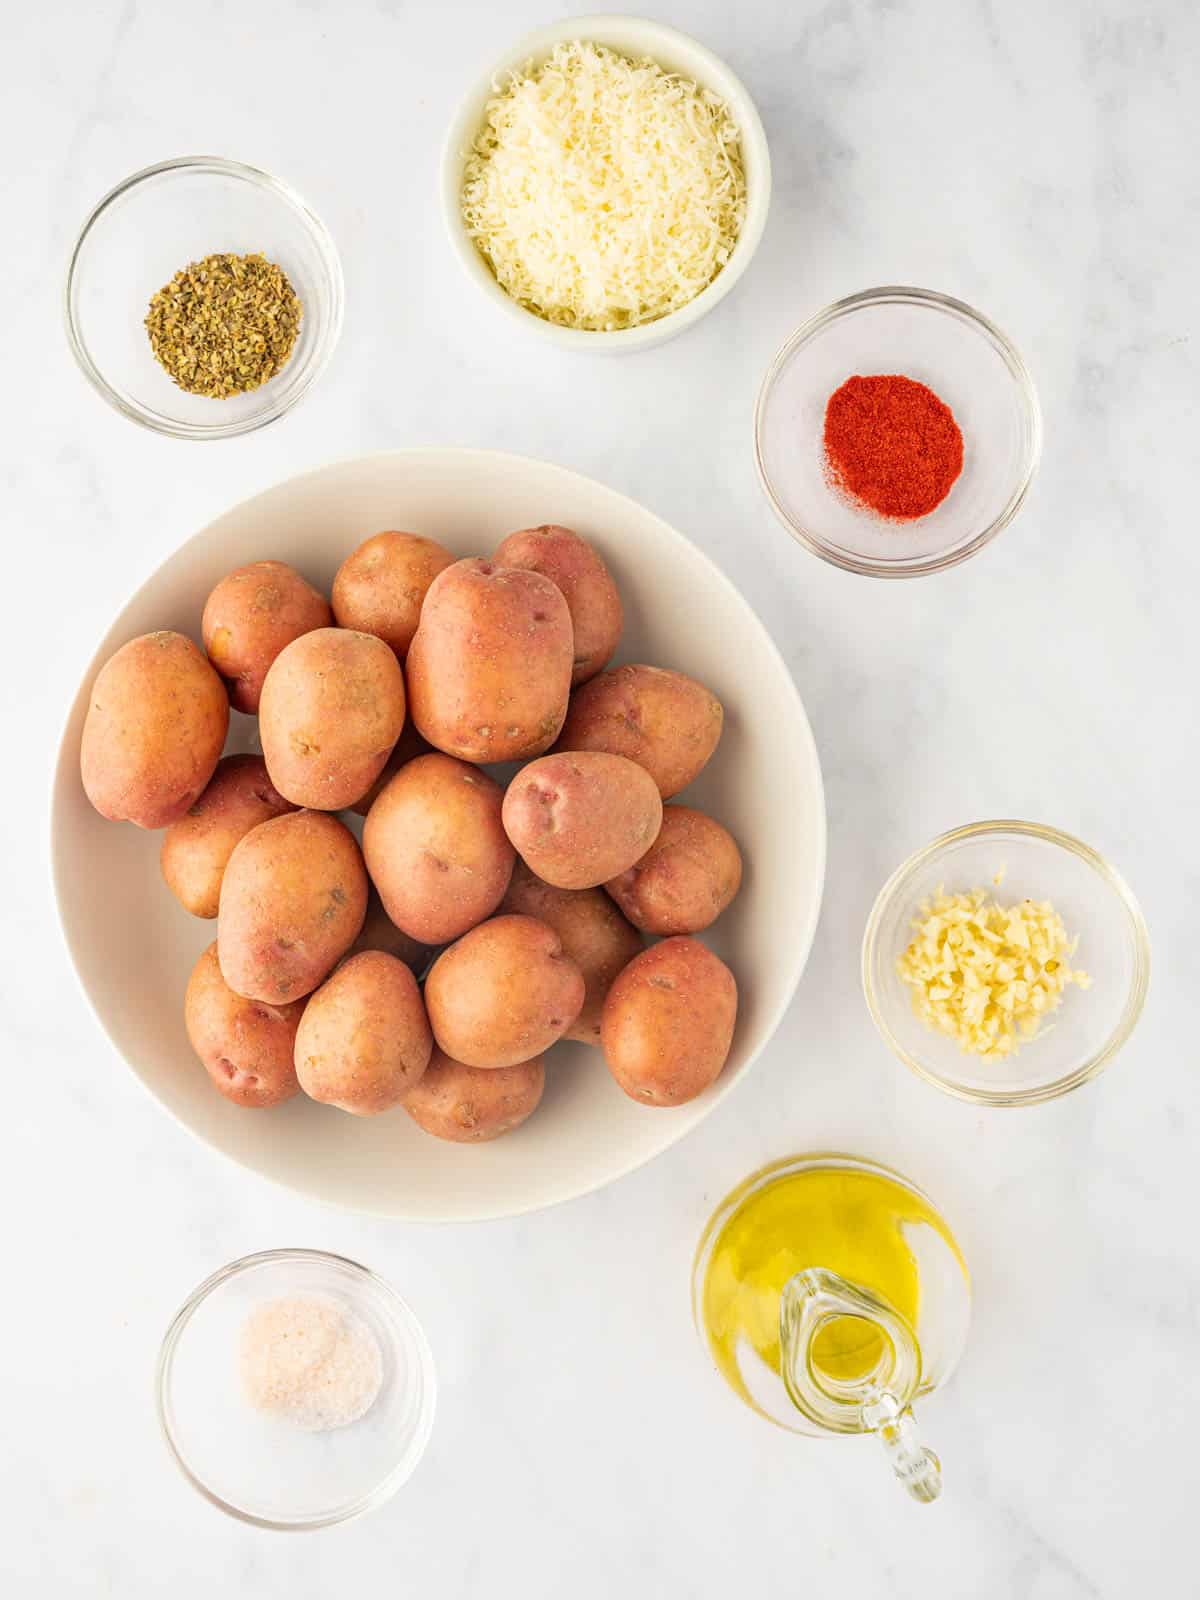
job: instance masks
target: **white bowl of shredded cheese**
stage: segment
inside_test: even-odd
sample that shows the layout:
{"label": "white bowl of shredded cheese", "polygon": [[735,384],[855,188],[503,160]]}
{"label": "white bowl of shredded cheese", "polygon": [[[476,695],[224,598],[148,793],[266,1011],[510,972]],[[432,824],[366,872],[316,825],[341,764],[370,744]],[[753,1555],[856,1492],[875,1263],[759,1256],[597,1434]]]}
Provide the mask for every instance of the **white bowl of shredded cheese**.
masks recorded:
{"label": "white bowl of shredded cheese", "polygon": [[701,44],[671,27],[634,17],[603,15],[567,19],[526,36],[493,64],[466,96],[448,132],[442,163],[442,203],[449,239],[467,274],[499,308],[564,347],[613,353],[660,344],[695,323],[727,295],[749,265],[765,226],[771,186],[769,151],[760,118],[746,89],[729,68]]}

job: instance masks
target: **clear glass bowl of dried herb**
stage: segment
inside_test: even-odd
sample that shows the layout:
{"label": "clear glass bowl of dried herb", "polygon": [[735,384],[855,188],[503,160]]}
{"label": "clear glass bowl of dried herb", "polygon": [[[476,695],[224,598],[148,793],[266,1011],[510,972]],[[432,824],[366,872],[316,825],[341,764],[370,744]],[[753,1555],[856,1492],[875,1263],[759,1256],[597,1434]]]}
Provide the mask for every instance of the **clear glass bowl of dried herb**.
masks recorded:
{"label": "clear glass bowl of dried herb", "polygon": [[71,256],[64,290],[68,341],[85,376],[114,409],[149,429],[182,439],[216,439],[250,432],[279,418],[307,393],[336,347],[343,314],[343,281],[336,249],[323,223],[291,188],[259,169],[217,157],[184,157],[156,164],[127,178],[100,201],[85,221]]}

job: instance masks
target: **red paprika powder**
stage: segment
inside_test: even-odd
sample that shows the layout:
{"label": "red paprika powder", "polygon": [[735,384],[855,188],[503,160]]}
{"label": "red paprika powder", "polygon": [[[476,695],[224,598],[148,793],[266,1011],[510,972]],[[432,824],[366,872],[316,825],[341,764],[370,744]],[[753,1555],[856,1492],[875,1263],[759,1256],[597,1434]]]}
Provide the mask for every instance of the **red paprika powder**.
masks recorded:
{"label": "red paprika powder", "polygon": [[825,410],[824,441],[829,476],[836,489],[887,520],[910,521],[927,515],[941,503],[962,471],[964,440],[952,412],[928,386],[901,375],[853,376],[830,396]]}

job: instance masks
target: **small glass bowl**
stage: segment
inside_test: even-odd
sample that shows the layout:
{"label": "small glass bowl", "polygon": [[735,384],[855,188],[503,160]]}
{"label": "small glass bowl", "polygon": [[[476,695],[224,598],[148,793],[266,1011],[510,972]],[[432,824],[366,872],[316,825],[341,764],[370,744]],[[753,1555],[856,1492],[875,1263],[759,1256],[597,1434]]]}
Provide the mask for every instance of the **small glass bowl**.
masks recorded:
{"label": "small glass bowl", "polygon": [[[373,1272],[341,1256],[305,1249],[280,1249],[247,1256],[217,1271],[194,1291],[172,1321],[161,1346],[156,1382],[159,1417],[170,1451],[189,1482],[215,1506],[248,1524],[286,1531],[312,1530],[352,1519],[384,1503],[412,1474],[428,1442],[435,1410],[436,1378],[432,1356],[420,1324],[401,1297]],[[262,1302],[279,1296],[327,1295],[345,1304],[373,1331],[383,1355],[383,1382],[372,1408],[354,1424],[324,1432],[311,1432],[255,1411],[241,1393],[238,1341],[244,1319]]]}
{"label": "small glass bowl", "polygon": [[[265,426],[297,404],[327,364],[339,337],[343,311],[343,281],[338,256],[325,226],[289,187],[259,169],[216,157],[184,157],[163,162],[135,173],[105,196],[86,219],[71,256],[65,287],[65,310],[69,345],[86,377],[111,406],[141,425],[172,437],[198,440],[231,437]],[[169,378],[153,355],[144,320],[152,296],[183,267],[212,253],[262,254],[282,268],[301,302],[302,318],[294,350],[283,369],[258,389],[221,399],[189,394]]]}
{"label": "small glass bowl", "polygon": [[[919,1076],[961,1099],[993,1107],[1037,1104],[1060,1096],[1098,1075],[1129,1038],[1143,1007],[1149,982],[1150,952],[1147,929],[1138,904],[1120,876],[1095,850],[1068,834],[1036,823],[1003,820],[976,823],[942,835],[903,863],[881,889],[867,923],[862,952],[862,981],[869,1010],[887,1045]],[[912,937],[912,922],[922,902],[944,888],[948,894],[984,887],[1004,904],[1027,897],[1051,900],[1071,937],[1079,936],[1075,962],[1094,980],[1087,991],[1071,985],[1037,1034],[1002,1062],[983,1062],[961,1051],[954,1041],[928,1028],[912,1009],[912,991],[898,976],[895,964]]]}
{"label": "small glass bowl", "polygon": [[[1041,451],[1042,423],[1036,392],[1022,358],[1003,334],[982,315],[957,299],[917,288],[882,287],[842,299],[808,321],[789,339],[768,369],[754,414],[756,461],[765,493],[782,524],[809,551],[848,571],[876,577],[913,577],[944,570],[974,555],[1014,517],[1027,492]],[[926,384],[951,408],[964,436],[964,468],[943,502],[931,513],[911,523],[884,520],[834,490],[827,477],[823,442],[825,407],[830,396],[852,375],[900,374]]]}

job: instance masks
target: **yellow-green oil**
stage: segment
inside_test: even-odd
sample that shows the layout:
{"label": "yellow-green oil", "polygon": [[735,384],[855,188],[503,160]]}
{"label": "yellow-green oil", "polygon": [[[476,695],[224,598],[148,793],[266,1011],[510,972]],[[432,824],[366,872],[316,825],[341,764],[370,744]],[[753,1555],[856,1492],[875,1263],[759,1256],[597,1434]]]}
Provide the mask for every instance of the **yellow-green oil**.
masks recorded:
{"label": "yellow-green oil", "polygon": [[[922,1225],[935,1229],[961,1263],[958,1247],[943,1218],[916,1192],[889,1176],[832,1162],[764,1179],[761,1174],[747,1181],[713,1242],[698,1307],[706,1339],[723,1376],[746,1403],[759,1410],[739,1371],[739,1348],[749,1345],[773,1373],[781,1371],[779,1315],[783,1287],[799,1270],[821,1266],[884,1297],[917,1332],[920,1306],[919,1266],[904,1233]],[[827,1322],[812,1346],[812,1361],[834,1378],[853,1379],[873,1370],[881,1353],[881,1334],[872,1324],[853,1316]]]}

